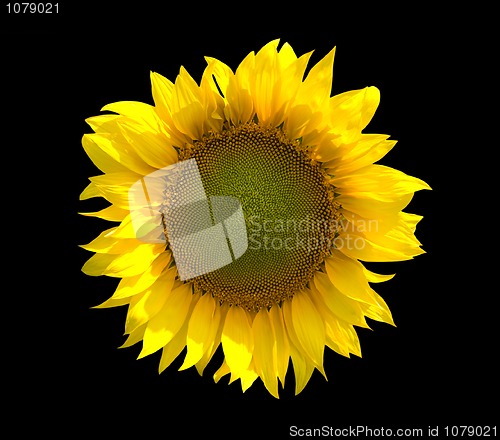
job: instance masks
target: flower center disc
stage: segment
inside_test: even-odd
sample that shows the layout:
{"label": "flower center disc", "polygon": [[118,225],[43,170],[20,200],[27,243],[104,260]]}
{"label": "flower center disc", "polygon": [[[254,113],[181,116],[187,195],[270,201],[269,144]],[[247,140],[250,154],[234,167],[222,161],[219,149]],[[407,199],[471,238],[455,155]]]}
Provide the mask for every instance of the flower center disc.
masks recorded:
{"label": "flower center disc", "polygon": [[334,205],[332,191],[326,181],[324,173],[297,144],[287,140],[280,129],[265,128],[253,123],[229,129],[221,133],[213,134],[194,144],[193,148],[184,152],[182,159],[195,158],[207,197],[214,196],[231,196],[239,201],[245,218],[248,246],[243,255],[224,267],[194,278],[195,289],[212,294],[215,298],[233,305],[239,305],[251,311],[256,311],[263,307],[269,307],[293,296],[295,292],[306,286],[330,249],[336,230],[335,219],[338,212]]}

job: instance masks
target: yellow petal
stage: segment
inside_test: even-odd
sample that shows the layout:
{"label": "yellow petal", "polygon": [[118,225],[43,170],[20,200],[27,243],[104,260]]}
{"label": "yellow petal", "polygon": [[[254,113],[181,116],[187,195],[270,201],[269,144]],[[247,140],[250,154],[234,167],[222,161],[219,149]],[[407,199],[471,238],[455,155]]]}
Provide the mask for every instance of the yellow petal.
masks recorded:
{"label": "yellow petal", "polygon": [[225,360],[224,360],[222,364],[219,368],[214,374],[213,378],[214,378],[215,383],[218,383],[222,377],[232,372],[231,371],[231,370],[227,364]]}
{"label": "yellow petal", "polygon": [[200,360],[214,338],[219,327],[220,311],[214,299],[211,294],[205,294],[200,299],[194,309],[188,326],[187,337],[187,353],[180,370],[186,369],[194,365]]}
{"label": "yellow petal", "polygon": [[231,77],[226,91],[226,97],[228,104],[228,116],[235,125],[248,122],[254,116],[254,103],[250,91],[251,87],[250,85],[253,74],[255,62],[255,54],[252,52],[241,62],[236,71],[234,77]]}
{"label": "yellow petal", "polygon": [[333,75],[333,67],[335,52],[335,47],[328,54],[315,65],[311,69],[303,83],[301,88],[298,93],[297,101],[300,103],[307,103],[316,108],[321,108],[331,96],[331,92]]}
{"label": "yellow petal", "polygon": [[369,270],[365,267],[363,265],[363,271],[366,277],[368,282],[373,283],[378,283],[387,281],[392,279],[395,275],[395,274],[384,275],[382,274],[378,274]]}
{"label": "yellow petal", "polygon": [[266,308],[261,308],[254,318],[252,326],[254,344],[253,357],[256,372],[261,378],[266,388],[274,397],[279,398],[278,391],[277,369],[276,348],[276,343],[274,331],[268,312]]}
{"label": "yellow petal", "polygon": [[[259,376],[255,370],[253,359],[246,369],[236,373],[234,371],[230,371],[230,375],[229,384],[241,379],[241,385],[243,393],[248,389]],[[227,374],[227,370],[228,366],[224,363],[214,375],[214,379],[217,383],[223,375]]]}
{"label": "yellow petal", "polygon": [[410,231],[415,232],[416,226],[423,218],[423,216],[418,215],[404,212],[400,212],[399,215],[400,220],[403,222]]}
{"label": "yellow petal", "polygon": [[163,131],[159,120],[152,118],[148,124],[129,118],[121,118],[118,122],[118,127],[123,137],[129,146],[128,152],[132,148],[140,159],[150,166],[150,172],[174,163],[178,160],[177,154],[172,145],[171,141]]}
{"label": "yellow petal", "polygon": [[336,188],[337,193],[344,195],[356,195],[363,196],[386,202],[390,202],[397,199],[402,196],[424,189],[431,189],[429,185],[422,180],[406,174],[398,170],[381,165],[372,165],[352,172],[347,175],[340,175],[333,178],[331,182]]}
{"label": "yellow petal", "polygon": [[90,182],[87,187],[83,190],[79,197],[80,200],[86,200],[91,198],[100,197],[101,197],[101,192],[93,182]]}
{"label": "yellow petal", "polygon": [[213,89],[213,66],[209,65],[204,70],[200,84],[200,92],[205,110],[205,119],[203,123],[203,130],[205,133],[211,131],[219,132],[222,130],[224,122],[224,109],[225,103],[218,91]]}
{"label": "yellow petal", "polygon": [[87,118],[85,121],[96,133],[111,133],[115,131],[116,124],[116,120],[120,118],[120,116],[115,114],[106,114]]}
{"label": "yellow petal", "polygon": [[247,312],[242,308],[238,306],[232,306],[228,310],[223,329],[221,340],[224,353],[227,365],[230,367],[231,371],[238,375],[247,369],[251,361],[254,343],[252,334],[252,330],[249,321]]}
{"label": "yellow petal", "polygon": [[196,364],[195,366],[199,374],[202,375],[204,370],[216,352],[221,342],[221,337],[224,324],[227,313],[229,307],[226,303],[220,304],[216,303],[216,309],[214,319],[218,321],[218,323],[216,331],[215,336],[207,349],[200,360]]}
{"label": "yellow petal", "polygon": [[[328,308],[319,292],[312,287],[311,290],[313,294],[311,297],[318,311],[322,316],[325,323],[326,343],[328,347],[342,355],[349,357],[351,353],[361,356],[361,351],[358,337],[352,324],[334,315],[332,311]],[[359,307],[359,311],[365,324],[364,327],[369,328],[364,319],[363,315],[379,321],[385,322],[394,325],[390,311],[383,299],[375,292],[371,288],[372,296],[377,300],[377,306],[364,303],[356,303]]]}
{"label": "yellow petal", "polygon": [[256,372],[253,363],[253,361],[249,366],[240,376],[242,391],[245,392],[254,382],[259,376]]}
{"label": "yellow petal", "polygon": [[146,323],[133,330],[128,336],[126,340],[119,348],[124,348],[129,347],[141,341],[143,338],[146,327]]}
{"label": "yellow petal", "polygon": [[130,124],[124,122],[121,127],[124,137],[128,140],[130,144],[144,162],[154,169],[160,169],[178,162],[178,155],[171,140],[157,132],[145,131],[143,127]]}
{"label": "yellow petal", "polygon": [[344,209],[344,216],[346,220],[343,224],[342,231],[336,239],[336,247],[349,257],[365,261],[398,261],[410,259],[425,252],[421,248],[421,243],[415,238],[415,227],[422,216],[412,216],[402,212],[379,219],[366,219],[354,213],[348,213]]}
{"label": "yellow petal", "polygon": [[312,356],[303,348],[301,343],[296,333],[294,326],[294,322],[292,310],[292,300],[284,301],[282,305],[282,309],[284,322],[284,326],[286,330],[286,334],[289,340],[289,349],[292,350],[292,346],[294,346],[296,351],[299,350],[301,354],[304,358],[307,363],[317,367],[322,374],[325,375],[323,365],[318,365],[318,363],[314,358],[319,356],[310,357]]}
{"label": "yellow petal", "polygon": [[[252,59],[253,63],[247,62],[246,66],[250,72],[249,79],[250,90],[254,103],[254,108],[260,123],[278,126],[283,122],[290,106],[292,106],[302,82],[304,74],[310,54],[306,54],[298,59],[289,44],[285,43],[281,49],[277,51],[278,39],[264,46]],[[286,133],[297,132],[296,123],[287,123]],[[236,75],[239,79],[239,70]],[[298,102],[299,106],[304,103]],[[245,89],[240,86],[240,90]]]}
{"label": "yellow petal", "polygon": [[[344,330],[345,326],[349,326],[350,330],[354,328],[353,325],[348,323],[333,313],[325,303],[323,298],[318,291],[312,286],[311,293],[311,298],[316,308],[324,321],[325,327],[325,345],[342,355],[349,357],[353,346],[352,335]],[[363,314],[364,309],[360,309],[360,313]],[[363,327],[369,328],[367,324]],[[325,377],[326,378],[325,372],[322,372]],[[354,334],[357,339],[357,335],[354,332]]]}
{"label": "yellow petal", "polygon": [[101,253],[118,254],[125,252],[135,247],[141,243],[134,239],[123,239],[117,238],[112,236],[112,232],[114,232],[117,228],[112,228],[102,232],[101,234],[89,243],[85,245],[79,245],[84,249],[93,252]]}
{"label": "yellow petal", "polygon": [[[151,164],[154,168],[160,168],[173,162],[169,158],[176,158],[176,154],[171,147],[175,138],[175,133],[164,129],[166,123],[159,118],[156,108],[151,105],[139,102],[131,101],[123,101],[106,105],[102,110],[114,111],[122,116],[113,121],[117,127],[110,131],[120,143],[122,139],[126,140],[126,144],[135,148],[127,148],[126,155],[129,156],[129,161],[133,156],[135,162],[140,162],[144,161]],[[141,143],[141,136],[133,135],[134,132],[143,134]],[[149,149],[145,145],[146,141],[151,144]]]}
{"label": "yellow petal", "polygon": [[361,357],[361,350],[358,336],[353,326],[340,319],[328,321],[325,326],[326,332],[326,342],[328,347],[344,356],[349,357],[351,353]]}
{"label": "yellow petal", "polygon": [[290,356],[290,348],[288,338],[286,332],[282,309],[276,305],[270,308],[269,315],[274,332],[276,351],[276,361],[277,375],[284,387],[286,373],[288,368]]}
{"label": "yellow petal", "polygon": [[163,372],[167,368],[171,365],[171,364],[181,353],[185,346],[186,341],[185,341],[187,329],[187,321],[175,335],[168,344],[163,347],[159,365],[159,373]]}
{"label": "yellow petal", "polygon": [[377,134],[361,134],[358,140],[342,151],[345,153],[337,157],[330,163],[325,164],[325,167],[332,170],[332,174],[336,175],[341,174],[345,174],[373,164],[386,155],[395,145],[398,141],[386,139],[390,136]]}
{"label": "yellow petal", "polygon": [[295,395],[297,395],[304,389],[311,377],[314,370],[314,365],[305,358],[297,348],[291,343],[290,348],[291,356],[295,378]]}
{"label": "yellow petal", "polygon": [[137,124],[132,120],[124,119],[120,121],[119,126],[124,137],[140,158],[153,169],[159,169],[178,162],[178,156],[170,141],[162,132],[159,126],[155,128],[149,128],[141,124]]}
{"label": "yellow petal", "polygon": [[368,218],[382,219],[396,215],[409,204],[413,196],[413,192],[388,201],[386,200],[375,199],[372,193],[355,193],[348,195],[339,194],[339,195],[336,199],[342,206],[346,210],[356,213],[363,217]]}
{"label": "yellow petal", "polygon": [[173,269],[164,273],[157,279],[155,283],[142,293],[132,297],[126,319],[125,333],[130,333],[140,326],[153,318],[163,307],[168,297],[169,299],[174,282]]}
{"label": "yellow petal", "polygon": [[326,344],[329,348],[338,353],[346,357],[350,357],[352,344],[351,340],[347,336],[345,332],[343,331],[339,320],[335,321],[331,321],[325,324],[326,340]]}
{"label": "yellow petal", "polygon": [[[146,270],[146,271],[136,276],[123,278],[120,282],[112,298],[124,298],[132,296],[142,292],[148,288],[155,282],[166,267],[167,267],[171,260],[172,255],[170,251],[166,251],[159,255]],[[167,274],[174,279],[176,274],[174,269],[165,273],[165,277]]]}
{"label": "yellow petal", "polygon": [[358,302],[349,298],[341,293],[333,284],[327,274],[321,272],[317,272],[314,277],[314,286],[325,304],[332,313],[341,319],[351,324],[367,328],[368,326],[364,317],[362,309]]}
{"label": "yellow petal", "polygon": [[148,104],[136,101],[120,101],[105,105],[101,110],[114,112],[131,119],[134,119],[143,123],[147,126],[154,126],[156,122],[154,107]]}
{"label": "yellow petal", "polygon": [[130,298],[115,298],[111,297],[102,303],[96,306],[91,307],[94,308],[99,309],[104,308],[109,308],[121,306],[129,304],[131,300]]}
{"label": "yellow petal", "polygon": [[111,205],[101,210],[96,212],[83,212],[78,214],[90,217],[95,217],[110,221],[116,221],[120,222],[129,214],[129,210],[122,209],[117,207],[113,205]]}
{"label": "yellow petal", "polygon": [[281,306],[283,314],[283,318],[284,326],[290,345],[294,345],[296,347],[300,347],[300,343],[297,336],[293,326],[292,309],[292,301],[284,301]]}
{"label": "yellow petal", "polygon": [[337,340],[332,339],[331,335],[331,331],[329,328],[328,324],[325,325],[326,335],[326,346],[335,352],[341,355],[346,357],[350,357],[349,349],[348,351],[343,345],[339,344]]}
{"label": "yellow petal", "polygon": [[316,367],[323,372],[323,356],[325,344],[325,329],[323,320],[308,295],[308,291],[299,291],[294,294],[291,303],[292,320],[294,330],[301,348],[305,351]]}
{"label": "yellow petal", "polygon": [[[294,55],[290,61],[285,67],[284,73],[282,79],[285,85],[285,89],[291,91],[291,95],[294,100],[302,83],[307,66],[308,63],[313,53],[312,51],[302,55],[298,58]],[[282,55],[287,45],[286,43],[280,52],[280,62],[283,63]],[[287,88],[292,85],[292,90]]]}
{"label": "yellow petal", "polygon": [[368,262],[385,262],[409,260],[416,256],[426,253],[418,244],[408,244],[388,235],[375,240],[371,240],[364,236],[351,233],[352,234],[341,234],[340,239],[346,242],[353,242],[358,244],[355,246],[345,246],[339,247],[340,251],[350,258]]}
{"label": "yellow petal", "polygon": [[363,266],[359,261],[351,259],[338,251],[334,251],[331,256],[325,259],[325,268],[332,284],[343,294],[351,299],[373,305],[378,305],[372,294],[372,290],[369,285],[363,270]]}
{"label": "yellow petal", "polygon": [[228,84],[229,84],[230,78],[234,76],[234,74],[231,69],[224,63],[214,58],[210,57],[204,57],[207,62],[212,68],[211,72],[215,81],[210,82],[215,93],[220,89],[223,97],[226,97]]}
{"label": "yellow petal", "polygon": [[142,176],[136,173],[128,172],[118,172],[116,173],[111,173],[93,177],[89,179],[95,186],[99,195],[103,197],[111,203],[116,206],[123,209],[129,209],[129,191],[132,185],[139,180]]}
{"label": "yellow petal", "polygon": [[87,261],[81,269],[86,275],[95,276],[106,275],[112,277],[130,277],[138,275],[146,271],[152,263],[164,249],[164,246],[158,245],[140,244],[121,254],[96,254]]}
{"label": "yellow petal", "polygon": [[360,303],[362,309],[364,314],[368,317],[377,321],[384,322],[389,324],[395,326],[393,319],[392,314],[384,299],[373,290],[373,294],[377,301],[378,306],[374,306],[370,304]]}
{"label": "yellow petal", "polygon": [[291,65],[293,62],[297,60],[297,57],[293,49],[289,43],[285,42],[278,52],[278,59],[280,63],[280,66],[284,69]]}
{"label": "yellow petal", "polygon": [[346,342],[350,353],[354,354],[359,357],[362,356],[361,352],[361,348],[359,338],[353,326],[341,320],[337,321],[337,329],[340,333],[342,335],[342,339]]}
{"label": "yellow petal", "polygon": [[363,89],[346,92],[332,97],[330,101],[331,121],[331,130],[341,136],[341,143],[347,144],[360,138],[361,132],[366,126],[372,118],[377,108],[380,101],[380,91],[375,87],[371,86]]}
{"label": "yellow petal", "polygon": [[116,255],[106,254],[94,254],[90,259],[86,261],[82,268],[82,272],[90,276],[99,276],[103,275],[106,269],[117,257]]}
{"label": "yellow petal", "polygon": [[128,238],[136,238],[137,236],[130,212],[126,217],[125,217],[112,234],[114,237],[123,239]]}
{"label": "yellow petal", "polygon": [[176,128],[181,132],[187,135],[194,140],[202,138],[203,132],[203,128],[206,114],[202,104],[202,100],[198,86],[193,79],[184,68],[182,68],[176,80],[172,95],[172,118]]}
{"label": "yellow petal", "polygon": [[146,328],[143,340],[143,348],[138,358],[144,357],[162,348],[172,340],[172,339],[182,327],[186,320],[193,297],[191,284],[183,284],[169,292],[165,289],[163,293],[166,298],[160,310],[150,318]]}
{"label": "yellow petal", "polygon": [[168,132],[171,145],[182,146],[187,142],[191,142],[190,138],[176,129],[172,117],[172,96],[175,85],[170,80],[155,72],[151,72],[150,76],[152,87],[152,93],[155,104],[155,110],[162,121],[166,132]]}
{"label": "yellow petal", "polygon": [[[128,140],[121,135],[119,123],[117,121],[112,133],[85,134],[82,140],[82,145],[89,156],[99,169],[106,173],[125,172],[130,171],[142,175],[147,175],[155,170],[141,159],[130,146]],[[118,116],[118,121],[122,119]]]}
{"label": "yellow petal", "polygon": [[164,245],[160,245],[140,244],[130,251],[119,255],[107,266],[103,273],[105,275],[115,277],[128,277],[140,274],[146,271],[157,257],[164,251]]}
{"label": "yellow petal", "polygon": [[[101,171],[105,173],[122,172],[127,171],[127,168],[107,152],[96,142],[97,138],[95,137],[101,137],[101,135],[91,134],[85,134],[82,138],[82,145],[84,150],[91,160]],[[104,138],[104,142],[100,142],[100,144],[111,145],[111,142]]]}
{"label": "yellow petal", "polygon": [[277,47],[280,40],[274,40],[262,47],[255,56],[255,70],[250,82],[251,90],[251,94],[253,98],[255,111],[260,123],[274,125],[278,125],[280,117],[277,115],[278,111],[283,109],[278,108],[279,103],[278,99],[280,91],[279,72],[277,56]]}
{"label": "yellow petal", "polygon": [[[302,144],[307,145],[315,145],[318,132],[317,130],[323,117],[322,113],[318,111],[314,111],[308,104],[294,104],[290,109],[287,115],[287,119],[285,125],[286,132],[289,133],[289,137],[293,139],[302,138]],[[320,157],[317,159],[323,161]]]}
{"label": "yellow petal", "polygon": [[163,371],[177,358],[184,348],[186,344],[186,340],[189,317],[194,307],[199,299],[199,294],[193,294],[191,304],[188,313],[187,317],[182,326],[168,344],[163,347],[160,361],[159,366],[159,374]]}
{"label": "yellow petal", "polygon": [[172,96],[174,88],[174,84],[170,80],[159,74],[155,72],[150,72],[150,78],[152,86],[152,93],[155,104],[155,108],[157,113],[164,121],[169,121],[171,116],[171,104]]}

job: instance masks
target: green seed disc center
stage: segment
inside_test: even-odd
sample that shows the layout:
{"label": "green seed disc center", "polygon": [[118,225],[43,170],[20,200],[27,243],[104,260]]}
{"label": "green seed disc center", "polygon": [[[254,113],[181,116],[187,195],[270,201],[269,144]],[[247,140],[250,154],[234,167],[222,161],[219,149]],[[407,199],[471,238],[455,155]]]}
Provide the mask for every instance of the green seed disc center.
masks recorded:
{"label": "green seed disc center", "polygon": [[242,255],[226,266],[193,279],[196,288],[213,295],[220,300],[254,311],[277,304],[292,297],[295,292],[306,286],[330,249],[336,231],[335,224],[336,211],[332,192],[319,165],[312,162],[307,153],[286,138],[280,129],[265,128],[253,123],[233,128],[196,142],[192,150],[185,152],[184,159],[195,158],[207,197],[214,196],[230,196],[239,201],[245,220],[248,247]]}

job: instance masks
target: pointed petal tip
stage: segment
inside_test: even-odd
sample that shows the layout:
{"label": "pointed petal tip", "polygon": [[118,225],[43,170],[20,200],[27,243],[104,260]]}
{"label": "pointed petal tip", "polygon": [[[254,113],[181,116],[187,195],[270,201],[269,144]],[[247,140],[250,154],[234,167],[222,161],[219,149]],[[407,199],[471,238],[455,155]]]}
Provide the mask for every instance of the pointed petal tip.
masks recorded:
{"label": "pointed petal tip", "polygon": [[270,390],[266,388],[271,395],[276,399],[278,400],[280,399],[279,394],[276,390],[276,392],[273,391],[272,393],[271,390]]}
{"label": "pointed petal tip", "polygon": [[421,179],[417,178],[416,178],[422,186],[422,189],[429,190],[433,190],[431,186],[425,181]]}
{"label": "pointed petal tip", "polygon": [[319,365],[315,365],[315,367],[321,374],[325,379],[327,382],[328,380],[325,369],[323,364]]}
{"label": "pointed petal tip", "polygon": [[143,348],[139,354],[136,359],[138,360],[142,359],[151,354],[155,352],[149,351],[151,350],[146,350]]}

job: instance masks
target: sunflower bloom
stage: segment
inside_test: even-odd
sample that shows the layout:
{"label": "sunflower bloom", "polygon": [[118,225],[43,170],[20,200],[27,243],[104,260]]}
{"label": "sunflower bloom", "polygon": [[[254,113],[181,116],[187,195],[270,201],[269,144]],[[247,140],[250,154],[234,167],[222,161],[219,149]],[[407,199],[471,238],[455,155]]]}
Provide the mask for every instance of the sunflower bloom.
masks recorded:
{"label": "sunflower bloom", "polygon": [[239,379],[244,392],[259,378],[270,393],[277,398],[291,364],[294,372],[296,394],[303,390],[316,368],[326,377],[323,362],[325,346],[344,356],[362,355],[355,327],[368,327],[367,318],[395,325],[388,306],[371,286],[394,277],[370,272],[361,262],[387,262],[407,260],[424,253],[414,233],[421,216],[403,212],[417,190],[430,188],[424,181],[377,163],[397,143],[386,135],[362,133],[377,109],[380,96],[378,88],[370,87],[331,96],[334,49],[305,73],[311,53],[297,57],[290,45],[275,40],[245,57],[235,71],[221,61],[209,57],[199,85],[182,66],[174,83],[157,73],[151,73],[153,105],[130,101],[108,104],[101,110],[109,112],[86,120],[94,132],[83,136],[82,144],[87,154],[103,174],[91,178],[80,199],[103,197],[111,205],[97,212],[83,214],[115,223],[83,248],[94,253],[81,270],[87,275],[119,278],[115,294],[98,307],[128,306],[124,348],[142,342],[139,359],[160,351],[159,372],[183,354],[182,370],[193,367],[201,374],[219,349],[224,358],[214,377],[216,382],[228,374],[230,383]]}

